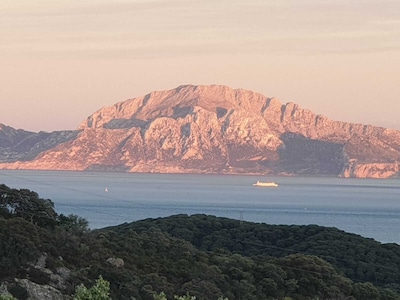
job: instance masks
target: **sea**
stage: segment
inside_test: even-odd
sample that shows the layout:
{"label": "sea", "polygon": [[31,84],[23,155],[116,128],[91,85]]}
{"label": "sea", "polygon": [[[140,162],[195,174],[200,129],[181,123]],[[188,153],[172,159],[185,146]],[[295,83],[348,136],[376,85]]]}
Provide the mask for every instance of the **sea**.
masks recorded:
{"label": "sea", "polygon": [[[358,179],[323,177],[283,177],[238,175],[178,174],[53,171],[0,170],[0,182],[12,188],[25,188],[37,192],[41,198],[50,199],[54,202],[57,214],[75,214],[88,220],[91,230],[149,218],[156,218],[179,214],[204,214],[266,224],[305,225],[313,224],[336,228],[384,243],[393,243],[400,244],[400,179]],[[279,187],[257,187],[252,185],[258,180],[276,182]]]}

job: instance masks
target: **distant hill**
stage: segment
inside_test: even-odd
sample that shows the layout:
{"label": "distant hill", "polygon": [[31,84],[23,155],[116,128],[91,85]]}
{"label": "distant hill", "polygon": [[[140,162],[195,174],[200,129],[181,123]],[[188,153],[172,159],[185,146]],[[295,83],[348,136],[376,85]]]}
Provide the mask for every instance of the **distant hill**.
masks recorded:
{"label": "distant hill", "polygon": [[59,144],[64,143],[72,139],[76,138],[79,132],[77,131],[56,131],[51,133],[43,132],[36,133],[19,129],[18,130],[0,123],[0,163],[4,163],[18,161],[29,161],[34,160],[37,155],[43,152],[53,148]]}
{"label": "distant hill", "polygon": [[255,92],[216,85],[207,86],[185,85],[171,90],[154,92],[100,109],[81,123],[76,131],[64,131],[49,133],[33,133],[15,130],[5,126],[0,127],[0,169],[19,169],[84,170],[177,173],[265,174],[288,175],[312,175],[385,178],[399,175],[400,143],[400,131],[367,125],[335,121],[302,108],[293,103],[282,104],[275,98],[269,98]]}

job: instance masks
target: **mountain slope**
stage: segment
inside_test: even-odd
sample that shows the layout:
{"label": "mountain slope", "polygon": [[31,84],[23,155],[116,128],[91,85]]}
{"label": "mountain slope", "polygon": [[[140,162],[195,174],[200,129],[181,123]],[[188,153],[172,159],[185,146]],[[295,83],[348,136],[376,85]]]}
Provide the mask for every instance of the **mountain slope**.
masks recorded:
{"label": "mountain slope", "polygon": [[44,132],[35,133],[19,129],[18,130],[0,123],[0,162],[26,161],[33,160],[39,153],[53,148],[57,145],[73,139],[78,135],[78,131],[59,131],[50,133]]}
{"label": "mountain slope", "polygon": [[215,85],[209,86],[186,85],[167,91],[153,92],[145,96],[131,99],[97,111],[80,124],[75,137],[53,147],[45,149],[33,160],[0,164],[1,168],[90,170],[112,170],[136,172],[187,172],[210,173],[258,173],[306,175],[322,175],[352,177],[384,177],[397,176],[399,172],[400,144],[400,131],[366,125],[335,121],[301,108],[295,103],[281,104],[276,98],[268,98],[255,92]]}

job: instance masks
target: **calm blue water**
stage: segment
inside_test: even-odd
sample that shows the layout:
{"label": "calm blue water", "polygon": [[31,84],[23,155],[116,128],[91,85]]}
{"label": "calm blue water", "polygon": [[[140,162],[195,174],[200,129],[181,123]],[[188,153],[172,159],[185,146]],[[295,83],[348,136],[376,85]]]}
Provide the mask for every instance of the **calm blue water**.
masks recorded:
{"label": "calm blue water", "polygon": [[[0,182],[14,188],[26,188],[38,192],[40,197],[54,200],[56,211],[60,214],[75,214],[88,219],[91,228],[99,228],[147,218],[163,217],[175,214],[194,214],[201,213],[268,224],[313,224],[336,227],[343,230],[372,238],[384,243],[391,242],[400,244],[400,179],[360,179],[277,177],[209,175],[104,173],[56,171],[2,171],[0,173]],[[279,182],[279,188],[263,188],[251,186],[256,180]]]}

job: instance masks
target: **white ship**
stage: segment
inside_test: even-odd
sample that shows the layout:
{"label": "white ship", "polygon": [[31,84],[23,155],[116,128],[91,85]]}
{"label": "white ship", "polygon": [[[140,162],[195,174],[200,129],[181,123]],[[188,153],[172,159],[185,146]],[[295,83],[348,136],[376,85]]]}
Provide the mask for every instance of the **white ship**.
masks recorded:
{"label": "white ship", "polygon": [[258,181],[252,185],[255,185],[253,186],[266,187],[278,187],[278,184],[274,182],[262,182]]}

